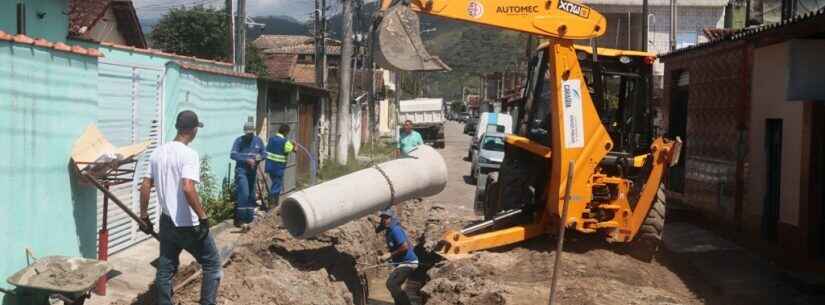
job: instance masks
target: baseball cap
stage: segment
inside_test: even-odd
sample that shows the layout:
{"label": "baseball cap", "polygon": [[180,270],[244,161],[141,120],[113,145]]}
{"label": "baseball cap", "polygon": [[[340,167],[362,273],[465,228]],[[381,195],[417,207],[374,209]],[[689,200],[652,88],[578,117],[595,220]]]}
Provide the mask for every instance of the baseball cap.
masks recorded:
{"label": "baseball cap", "polygon": [[199,121],[197,114],[194,112],[189,110],[185,110],[180,112],[177,117],[175,125],[176,129],[189,129],[197,127],[204,127],[203,123]]}
{"label": "baseball cap", "polygon": [[244,125],[243,129],[245,133],[254,133],[255,127],[254,118],[251,116],[249,116],[247,121]]}
{"label": "baseball cap", "polygon": [[390,208],[385,208],[387,209],[383,209],[379,212],[379,216],[382,217],[389,217],[391,218],[395,216],[395,215],[394,211]]}

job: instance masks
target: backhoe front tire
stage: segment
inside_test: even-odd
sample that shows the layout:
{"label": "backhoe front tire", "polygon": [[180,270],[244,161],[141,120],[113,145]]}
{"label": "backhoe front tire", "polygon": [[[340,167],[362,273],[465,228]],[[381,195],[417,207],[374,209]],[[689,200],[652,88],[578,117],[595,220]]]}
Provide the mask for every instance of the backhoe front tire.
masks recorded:
{"label": "backhoe front tire", "polygon": [[647,262],[651,261],[654,256],[658,251],[662,241],[666,216],[666,197],[664,184],[660,184],[650,209],[639,230],[634,240],[630,246],[630,255],[636,258]]}

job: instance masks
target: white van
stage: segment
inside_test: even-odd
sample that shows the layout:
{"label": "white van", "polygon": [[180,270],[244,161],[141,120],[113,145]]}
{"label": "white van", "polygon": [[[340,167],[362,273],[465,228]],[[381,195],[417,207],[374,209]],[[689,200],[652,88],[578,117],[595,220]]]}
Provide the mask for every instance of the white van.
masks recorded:
{"label": "white van", "polygon": [[474,141],[477,142],[488,129],[487,125],[495,125],[494,130],[490,130],[492,131],[504,133],[512,133],[513,125],[512,118],[509,114],[501,113],[489,112],[485,112],[480,114],[474,137]]}

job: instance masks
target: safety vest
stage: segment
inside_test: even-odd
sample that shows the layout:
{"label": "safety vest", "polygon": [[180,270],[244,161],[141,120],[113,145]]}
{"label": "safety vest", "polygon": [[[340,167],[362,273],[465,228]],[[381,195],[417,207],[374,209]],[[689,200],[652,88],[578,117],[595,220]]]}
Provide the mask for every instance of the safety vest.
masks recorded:
{"label": "safety vest", "polygon": [[267,151],[267,162],[266,166],[268,172],[282,169],[286,166],[288,154],[294,150],[294,146],[292,142],[279,133],[270,138],[266,149]]}

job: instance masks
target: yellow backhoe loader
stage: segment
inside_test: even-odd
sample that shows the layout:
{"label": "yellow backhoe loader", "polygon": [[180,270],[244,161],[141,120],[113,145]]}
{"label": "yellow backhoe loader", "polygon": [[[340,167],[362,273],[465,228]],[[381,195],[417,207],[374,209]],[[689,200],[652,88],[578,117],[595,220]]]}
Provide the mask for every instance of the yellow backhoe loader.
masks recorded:
{"label": "yellow backhoe loader", "polygon": [[[517,108],[514,133],[507,135],[505,158],[499,172],[488,177],[484,202],[485,221],[463,229],[447,232],[440,243],[439,254],[448,258],[477,251],[517,243],[547,233],[554,233],[560,224],[579,232],[601,234],[610,242],[632,244],[641,258],[649,259],[660,243],[665,214],[662,178],[667,168],[678,162],[681,141],[653,137],[647,92],[652,54],[617,50],[609,50],[573,45],[574,40],[594,39],[606,33],[606,20],[600,13],[582,4],[567,0],[404,0],[398,1],[382,0],[381,20],[376,29],[376,62],[386,68],[404,71],[435,71],[447,69],[446,65],[426,51],[421,41],[417,14],[425,14],[537,35],[546,41],[531,61],[525,97]],[[569,197],[569,209],[566,219],[561,218],[571,160],[574,168]],[[586,56],[593,57],[592,64],[582,65]]]}

